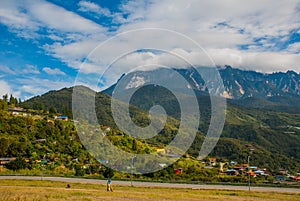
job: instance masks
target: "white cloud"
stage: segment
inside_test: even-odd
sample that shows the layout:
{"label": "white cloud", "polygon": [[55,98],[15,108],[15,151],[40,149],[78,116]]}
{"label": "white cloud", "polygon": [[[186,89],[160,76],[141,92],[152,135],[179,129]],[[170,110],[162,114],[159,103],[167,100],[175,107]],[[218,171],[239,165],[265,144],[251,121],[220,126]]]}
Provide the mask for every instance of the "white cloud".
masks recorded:
{"label": "white cloud", "polygon": [[78,15],[75,13],[67,10],[63,8],[47,2],[45,1],[39,1],[33,0],[28,3],[28,8],[33,17],[38,20],[45,25],[50,28],[57,29],[63,31],[70,32],[74,32],[87,33],[87,34],[104,31],[104,29],[99,25]]}
{"label": "white cloud", "polygon": [[54,39],[58,37],[57,35],[65,34],[67,36],[70,34],[75,34],[80,35],[82,40],[83,36],[92,34],[106,32],[106,28],[87,19],[82,17],[79,15],[49,2],[42,0],[25,0],[23,1],[12,0],[8,1],[0,1],[0,22],[7,26],[10,30],[18,34],[19,36],[27,38],[38,38],[41,34],[40,30],[46,28],[47,32],[52,32],[49,34],[49,38]]}
{"label": "white cloud", "polygon": [[2,99],[2,95],[9,94],[7,95],[12,94],[12,90],[8,83],[6,81],[2,80],[0,80],[0,87],[1,85],[0,90],[0,94]]}
{"label": "white cloud", "polygon": [[[139,5],[137,9],[136,4],[128,3],[126,6],[125,12],[131,13],[128,18],[132,22],[130,26],[124,25],[122,30],[134,27],[144,27],[151,26],[168,28],[188,34],[194,38],[201,39],[203,34],[208,33],[214,34],[208,42],[217,45],[220,40],[214,40],[219,32],[219,38],[228,39],[228,37],[222,37],[222,34],[227,34],[240,35],[246,38],[252,39],[260,37],[275,37],[284,35],[293,29],[299,27],[299,14],[295,9],[299,1],[278,1],[266,0],[262,1],[256,0],[247,2],[236,0],[225,0],[221,2],[216,0],[208,1],[202,1],[192,0],[188,1],[160,0],[155,0],[146,6]],[[224,22],[230,26],[227,27],[217,25]],[[233,45],[239,44],[233,41]],[[136,22],[136,18],[141,19]],[[239,33],[241,31],[244,33]]]}
{"label": "white cloud", "polygon": [[[88,40],[76,42],[68,44],[56,43],[55,43],[51,45],[46,45],[43,47],[47,52],[47,54],[60,59],[62,62],[67,63],[69,67],[76,69],[79,69],[81,64],[84,59],[84,58],[88,57],[88,54],[97,46],[100,41],[98,43],[97,39],[92,40],[91,38],[90,40],[86,39]],[[103,37],[98,36],[101,40]]]}
{"label": "white cloud", "polygon": [[97,19],[99,19],[99,17],[103,16],[111,20],[112,24],[122,24],[128,22],[128,20],[124,18],[124,11],[123,9],[123,13],[119,12],[111,12],[109,9],[101,7],[101,6],[95,3],[89,1],[85,1],[83,0],[79,2],[78,5],[79,6],[78,11],[84,12],[90,14],[91,14],[91,16]]}
{"label": "white cloud", "polygon": [[38,30],[39,24],[39,23],[31,19],[30,14],[29,16],[27,12],[26,14],[26,9],[24,9],[24,2],[15,0],[12,0],[8,1],[1,1],[0,4],[0,22],[5,25],[10,29],[10,31],[17,33],[17,35],[26,38],[32,38],[37,37],[37,34],[34,32]]}
{"label": "white cloud", "polygon": [[77,10],[84,12],[91,12],[108,17],[111,16],[111,13],[109,9],[100,7],[100,6],[92,2],[86,1],[81,1],[78,3],[79,9]]}
{"label": "white cloud", "polygon": [[21,73],[26,74],[40,74],[40,71],[39,71],[37,66],[29,64],[27,64],[23,70],[22,69]]}
{"label": "white cloud", "polygon": [[[122,66],[124,70],[129,69],[133,67],[147,65],[160,65],[170,67],[175,67],[180,68],[187,67],[190,63],[195,66],[212,66],[212,62],[210,61],[209,57],[211,57],[213,61],[217,66],[226,64],[248,70],[255,70],[263,72],[286,71],[287,69],[294,70],[300,72],[299,64],[300,58],[300,54],[293,54],[277,52],[250,52],[238,50],[228,49],[206,49],[207,54],[203,52],[198,51],[192,52],[187,52],[182,49],[174,49],[169,53],[165,53],[157,55],[152,54],[148,52],[136,53],[131,54],[121,59],[115,64],[112,67]],[[122,73],[115,69],[115,72]],[[182,59],[176,56],[182,57]]]}
{"label": "white cloud", "polygon": [[22,91],[26,93],[33,94],[37,95],[38,94],[42,94],[40,93],[46,92],[45,88],[40,87],[31,85],[23,85],[21,88]]}
{"label": "white cloud", "polygon": [[48,74],[51,75],[65,75],[65,73],[59,69],[58,68],[54,68],[54,69],[48,67],[44,67],[42,70]]}
{"label": "white cloud", "polygon": [[62,41],[66,40],[62,37],[54,34],[50,34],[49,33],[48,38],[54,41],[64,42]]}
{"label": "white cloud", "polygon": [[287,51],[289,52],[298,53],[299,55],[300,51],[300,42],[296,42],[296,43],[291,44],[287,47]]}
{"label": "white cloud", "polygon": [[226,64],[245,69],[250,70],[254,70],[262,72],[270,72],[285,71],[289,69],[300,73],[299,63],[300,59],[300,54],[292,54],[281,52],[251,52],[238,50],[226,49],[212,49],[207,51],[211,56],[217,65],[222,65]]}
{"label": "white cloud", "polygon": [[[198,1],[194,0],[186,1],[162,0],[154,0],[150,2],[132,0],[127,2],[120,7],[124,14],[127,14],[126,22],[116,31],[119,33],[128,30],[146,27],[159,27],[174,30],[184,34],[198,42],[204,48],[211,51],[212,57],[216,57],[219,65],[232,64],[236,64],[240,67],[244,67],[269,71],[271,67],[278,68],[277,65],[282,65],[282,68],[291,68],[295,69],[296,63],[294,59],[295,55],[286,53],[271,53],[274,49],[275,44],[274,41],[283,40],[282,43],[289,39],[288,35],[290,31],[300,26],[299,18],[300,14],[295,9],[300,1],[290,0],[277,1],[267,0],[262,1],[258,0],[247,2],[236,0],[226,0],[221,2],[216,0],[208,1]],[[82,41],[78,41],[70,44],[57,44],[46,46],[49,53],[67,63],[72,67],[78,69],[82,61],[90,52],[94,47],[107,38],[103,37],[93,37]],[[169,48],[167,49],[177,48],[185,50],[185,45],[184,41],[179,47],[172,47],[173,42],[172,38],[162,35],[158,38],[146,33],[143,37],[126,38],[108,47],[106,52],[101,52],[105,60],[100,62],[93,60],[87,68],[87,73],[93,72],[92,67],[96,67],[100,68],[110,63],[120,48],[126,47],[129,49],[139,43],[144,44],[146,40],[150,46],[159,43]],[[101,7],[94,3],[86,1],[82,1],[78,4],[81,10],[93,12],[97,12]],[[195,59],[199,53],[192,51],[190,56],[196,62],[201,63],[201,59]],[[240,45],[249,45],[250,50],[241,50]],[[279,55],[283,62],[270,58],[275,55]],[[263,56],[266,61],[255,62]],[[161,60],[158,55],[156,59],[151,60]],[[261,38],[259,43],[255,40]],[[249,64],[253,64],[252,68]]]}
{"label": "white cloud", "polygon": [[23,12],[18,11],[18,9],[20,6],[20,4],[18,2],[14,1],[1,1],[0,14],[0,22],[7,25],[13,25],[16,27],[21,27],[23,28],[28,27],[33,24],[31,24],[29,23],[28,16]]}
{"label": "white cloud", "polygon": [[[78,70],[81,66],[84,73],[99,72],[124,52],[122,50],[134,51],[136,47],[142,48],[153,47],[160,47],[189,59],[195,65],[211,65],[205,54],[199,50],[191,48],[184,40],[180,41],[173,37],[164,34],[158,35],[146,33],[142,36],[137,37],[133,35],[113,41],[97,54],[97,51],[83,66],[82,63],[92,50],[104,41],[115,34],[134,29],[154,27],[173,30],[181,33],[194,40],[204,48],[218,65],[228,64],[237,67],[267,72],[291,69],[299,72],[299,43],[295,43],[284,50],[278,49],[278,43],[286,43],[290,37],[290,33],[300,27],[299,0],[284,0],[280,1],[268,0],[255,0],[251,1],[229,0],[220,1],[216,0],[205,1],[191,0],[184,1],[180,0],[154,0],[150,1],[130,0],[123,3],[120,7],[121,12],[115,13],[90,1],[80,1],[77,6],[79,11],[90,13],[95,13],[100,16],[111,18],[113,23],[121,23],[121,27],[116,27],[116,32],[112,33],[102,26],[82,17],[75,13],[58,6],[42,0],[35,1],[28,0],[23,1],[0,1],[0,22],[24,34],[36,33],[44,27],[50,33],[47,37],[57,42],[42,45],[47,54],[59,59],[70,67]],[[152,54],[148,52],[141,52],[128,55],[118,61],[119,66],[114,68],[114,79],[134,65],[141,65],[158,64],[176,66],[180,67],[181,63],[168,54]],[[59,73],[58,69],[47,69],[42,69],[51,73]],[[33,67],[32,72],[38,73],[38,69]],[[245,45],[249,46],[247,50],[240,47]]]}
{"label": "white cloud", "polygon": [[60,80],[55,81],[48,79],[42,79],[34,77],[30,78],[18,78],[17,81],[18,82],[22,84],[19,89],[22,91],[22,97],[25,97],[26,100],[32,96],[40,95],[49,91],[50,90],[57,90],[66,87],[74,86],[72,82],[62,81],[58,81]]}
{"label": "white cloud", "polygon": [[16,73],[14,71],[9,68],[9,67],[4,65],[0,65],[0,71],[1,71],[7,74],[13,75]]}

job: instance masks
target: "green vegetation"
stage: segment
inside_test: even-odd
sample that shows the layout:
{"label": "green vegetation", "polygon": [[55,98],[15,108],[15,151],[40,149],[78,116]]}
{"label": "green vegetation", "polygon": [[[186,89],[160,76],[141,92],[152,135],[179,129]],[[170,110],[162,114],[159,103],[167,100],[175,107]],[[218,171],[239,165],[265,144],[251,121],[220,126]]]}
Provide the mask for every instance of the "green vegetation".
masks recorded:
{"label": "green vegetation", "polygon": [[[110,169],[102,165],[90,156],[81,144],[73,123],[69,121],[55,120],[46,115],[37,115],[27,116],[17,115],[15,116],[4,110],[0,110],[0,120],[1,118],[0,131],[1,153],[0,157],[18,157],[6,164],[4,169],[0,169],[0,174],[18,174],[39,175],[43,174],[48,175],[77,176],[87,176],[105,178],[112,177],[125,178],[129,178],[129,174],[116,173]],[[187,155],[171,166],[152,174],[144,175],[136,175],[134,179],[159,180],[178,180],[207,181],[218,181],[217,169],[212,170],[206,169],[204,164]],[[154,153],[158,147],[132,138],[128,135],[116,129],[111,129],[107,134],[108,139],[116,146],[128,152],[141,153]],[[179,175],[174,175],[174,168],[183,168],[183,173]],[[246,176],[240,176],[239,181],[246,181]],[[43,164],[43,160],[47,161]]]}
{"label": "green vegetation", "polygon": [[[282,168],[287,169],[293,172],[300,172],[300,160],[297,153],[300,153],[300,130],[295,127],[300,127],[300,115],[292,113],[274,111],[263,109],[246,108],[241,106],[234,105],[229,102],[227,109],[226,123],[220,140],[211,155],[220,159],[234,160],[240,163],[246,163],[249,152],[249,145],[253,146],[256,150],[251,160],[257,165],[276,171]],[[150,107],[156,104],[162,105],[170,116],[165,127],[161,133],[146,142],[157,144],[168,144],[176,134],[180,122],[176,120],[180,111],[175,107],[177,102],[172,95],[167,93],[164,88],[157,88],[153,90],[149,87],[145,89],[137,91],[130,103],[140,108],[140,109],[132,106],[130,111],[134,121],[141,125],[148,125],[149,121],[147,112],[144,112],[139,109],[148,111]],[[210,117],[209,103],[210,103],[209,97],[203,95],[199,97],[199,106],[201,113],[201,119],[197,136],[188,153],[196,158],[208,128]],[[26,102],[30,105],[36,102],[44,103],[46,110],[52,107],[61,108],[71,102],[72,88],[67,88],[56,92],[52,91],[42,96],[34,98]],[[96,110],[98,119],[101,124],[116,128],[110,111],[110,96],[104,93],[99,93],[91,92],[96,94]],[[87,93],[91,93],[90,89],[86,89]],[[56,110],[63,113],[63,109]]]}
{"label": "green vegetation", "polygon": [[[7,164],[5,169],[0,169],[0,174],[11,174],[15,173],[39,175],[43,174],[74,176],[96,176],[102,178],[113,177],[129,179],[129,174],[123,174],[112,171],[94,159],[85,149],[82,145],[75,129],[73,122],[69,119],[69,121],[55,120],[56,115],[67,115],[72,118],[70,113],[72,88],[56,91],[51,91],[42,96],[36,97],[23,103],[15,105],[7,100],[0,100],[0,157],[14,157],[18,159]],[[209,157],[216,157],[218,162],[225,162],[223,172],[233,167],[228,163],[232,160],[240,164],[246,163],[250,147],[256,150],[251,156],[251,164],[266,169],[270,175],[280,174],[279,169],[287,169],[292,174],[300,171],[299,153],[300,133],[299,127],[300,121],[300,115],[282,112],[249,108],[228,104],[226,123],[221,138]],[[201,120],[197,137],[185,156],[172,165],[152,174],[142,175],[134,175],[135,179],[184,181],[239,182],[247,182],[247,177],[243,171],[237,176],[226,175],[220,171],[219,164],[212,167],[208,164],[208,158],[202,161],[195,160],[202,144],[209,120],[208,97],[201,97],[200,105],[201,111]],[[140,140],[132,138],[129,134],[124,133],[117,129],[111,115],[110,108],[110,97],[103,93],[96,93],[96,111],[100,124],[112,128],[107,134],[108,139],[116,146],[128,152],[137,153],[155,153],[158,148],[163,149],[165,145],[169,143],[177,133],[180,122],[176,119],[178,112],[169,107],[167,124],[158,136],[148,140]],[[133,119],[136,123],[144,126],[149,124],[148,113],[140,109],[146,110],[154,104],[160,104],[161,95],[152,99],[152,103],[139,105],[141,101],[137,98],[131,103],[140,107],[132,106],[130,111]],[[5,110],[11,108],[21,104],[29,115],[13,115]],[[256,183],[273,182],[273,178],[258,177],[251,180]],[[182,168],[182,174],[174,175],[174,168]],[[87,88],[83,93],[95,93]],[[42,165],[41,161],[46,159],[46,163]],[[84,104],[90,104],[79,99]],[[21,161],[26,161],[25,167]],[[36,108],[35,110],[29,108]]]}

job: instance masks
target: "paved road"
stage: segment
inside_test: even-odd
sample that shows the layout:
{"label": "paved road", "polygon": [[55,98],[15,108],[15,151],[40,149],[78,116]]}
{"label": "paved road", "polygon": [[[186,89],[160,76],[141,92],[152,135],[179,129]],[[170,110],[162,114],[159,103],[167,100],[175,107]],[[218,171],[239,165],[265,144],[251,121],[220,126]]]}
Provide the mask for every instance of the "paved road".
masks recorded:
{"label": "paved road", "polygon": [[[142,187],[159,187],[176,188],[199,189],[209,189],[232,190],[248,190],[248,186],[241,186],[219,185],[215,185],[193,184],[183,184],[165,183],[143,182],[133,182],[134,187],[135,186]],[[101,184],[105,185],[106,184],[106,180],[86,179],[76,178],[54,177],[43,177],[43,180],[58,181],[70,183],[86,183]],[[300,189],[298,188],[287,188],[265,187],[251,187],[251,191],[260,191],[267,192],[265,191],[281,192],[296,193],[300,193]],[[41,177],[31,176],[0,176],[0,180],[3,179],[12,179],[33,180],[41,180]],[[129,186],[131,185],[130,181],[115,181],[114,179],[113,183],[114,185]]]}

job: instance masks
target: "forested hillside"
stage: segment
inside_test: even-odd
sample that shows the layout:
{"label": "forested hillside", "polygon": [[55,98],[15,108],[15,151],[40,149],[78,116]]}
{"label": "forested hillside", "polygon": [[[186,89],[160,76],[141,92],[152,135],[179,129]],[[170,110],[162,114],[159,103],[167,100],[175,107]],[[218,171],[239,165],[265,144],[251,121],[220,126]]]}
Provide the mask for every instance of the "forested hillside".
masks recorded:
{"label": "forested hillside", "polygon": [[[83,147],[75,129],[74,122],[54,119],[60,113],[49,113],[49,111],[28,109],[21,112],[13,114],[6,109],[15,108],[15,104],[8,104],[6,100],[0,100],[0,158],[1,162],[0,169],[0,174],[56,175],[67,176],[88,176],[100,178],[116,177],[125,179],[130,177],[128,174],[116,172],[105,166],[106,161],[96,161]],[[158,172],[145,175],[135,176],[136,179],[175,180],[214,181],[245,181],[246,177],[243,175],[237,178],[231,178],[228,176],[218,177],[218,168],[213,169],[206,169],[204,164],[192,157],[186,155],[172,165]],[[163,144],[158,143],[154,144],[149,144],[132,138],[128,135],[116,129],[109,129],[106,135],[111,142],[116,146],[128,152],[140,154],[144,153],[153,154],[157,153],[157,149],[163,147]],[[179,175],[174,174],[174,169],[180,167],[183,172]],[[108,128],[103,126],[103,130]],[[10,162],[5,160],[11,160]]]}
{"label": "forested hillside", "polygon": [[[260,109],[248,108],[229,103],[228,102],[226,122],[221,138],[213,151],[210,155],[227,160],[236,160],[242,163],[247,162],[247,157],[250,147],[256,149],[252,157],[255,164],[274,170],[283,168],[293,171],[300,171],[300,159],[298,155],[300,152],[300,132],[299,128],[300,124],[300,115],[291,113],[274,111],[266,109]],[[147,111],[153,103],[166,105],[170,115],[174,117],[158,136],[147,141],[147,142],[157,144],[168,144],[176,134],[179,123],[176,119],[177,110],[173,110],[172,103],[173,100],[169,99],[167,105],[165,100],[160,98],[155,99],[150,92],[148,93],[144,91],[143,96],[136,96],[132,103],[140,108],[133,107],[132,114],[132,118],[136,119],[139,123],[147,125],[149,120],[146,112],[141,111],[140,109]],[[34,98],[24,103],[33,107],[35,104],[43,104],[46,110],[52,107],[59,108],[71,102],[72,88],[59,90],[48,93],[42,96]],[[192,156],[197,157],[206,132],[209,118],[209,112],[205,104],[209,101],[204,101],[205,97],[201,96],[199,102],[204,104],[199,106],[202,108],[201,119],[197,136],[188,152]],[[96,93],[96,106],[97,116],[100,124],[116,128],[110,112],[110,97],[104,93]],[[59,97],[59,94],[66,98],[56,101],[55,97]],[[57,110],[63,114],[64,110]],[[144,97],[140,101],[138,97]],[[152,103],[145,101],[150,99]]]}

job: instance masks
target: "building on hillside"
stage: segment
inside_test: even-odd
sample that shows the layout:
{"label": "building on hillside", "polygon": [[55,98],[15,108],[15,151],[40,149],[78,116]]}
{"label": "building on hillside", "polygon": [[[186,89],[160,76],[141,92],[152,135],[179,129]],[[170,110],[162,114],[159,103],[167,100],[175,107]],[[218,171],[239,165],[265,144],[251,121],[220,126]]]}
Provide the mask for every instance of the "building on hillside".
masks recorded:
{"label": "building on hillside", "polygon": [[264,175],[262,176],[266,175],[264,171],[262,170],[255,170],[254,173],[258,175]]}
{"label": "building on hillside", "polygon": [[39,143],[46,142],[46,139],[38,139],[34,142]]}
{"label": "building on hillside", "polygon": [[232,161],[231,160],[230,165],[237,165],[237,162],[236,161]]}
{"label": "building on hillside", "polygon": [[59,120],[68,121],[68,116],[57,116],[55,119]]}
{"label": "building on hillside", "polygon": [[258,169],[257,166],[249,166],[249,168],[253,170],[257,170]]}
{"label": "building on hillside", "polygon": [[217,164],[217,159],[215,158],[209,158],[209,165],[212,166],[216,166]]}
{"label": "building on hillside", "polygon": [[160,163],[159,166],[163,168],[168,166],[167,165],[166,163],[165,163]]}
{"label": "building on hillside", "polygon": [[237,170],[233,169],[229,169],[226,171],[227,175],[235,175],[233,176],[239,175],[239,172]]}
{"label": "building on hillside", "polygon": [[247,164],[242,164],[242,167],[247,168],[250,166]]}
{"label": "building on hillside", "polygon": [[16,160],[16,157],[7,157],[5,158],[0,158],[0,166],[4,166],[3,165],[10,162],[11,161]]}
{"label": "building on hillside", "polygon": [[224,163],[220,162],[220,171],[223,172],[224,170],[223,171],[224,166],[228,163],[226,162]]}
{"label": "building on hillside", "polygon": [[285,176],[283,175],[277,175],[274,177],[276,181],[285,181]]}
{"label": "building on hillside", "polygon": [[292,178],[298,182],[300,182],[300,176],[292,176]]}
{"label": "building on hillside", "polygon": [[182,168],[176,168],[175,167],[174,172],[175,175],[182,174],[183,170]]}
{"label": "building on hillside", "polygon": [[250,176],[254,177],[258,176],[252,171],[248,171],[247,173],[246,171],[246,175],[250,175]]}
{"label": "building on hillside", "polygon": [[22,109],[22,108],[13,107],[15,108],[8,108],[7,111],[9,112],[13,115],[17,116],[21,115],[19,116],[30,116],[30,114],[26,112],[27,111]]}
{"label": "building on hillside", "polygon": [[157,148],[156,151],[158,153],[162,154],[166,154],[166,153],[165,149],[161,149]]}
{"label": "building on hillside", "polygon": [[287,175],[288,174],[288,170],[284,169],[280,169],[279,172],[283,175]]}

